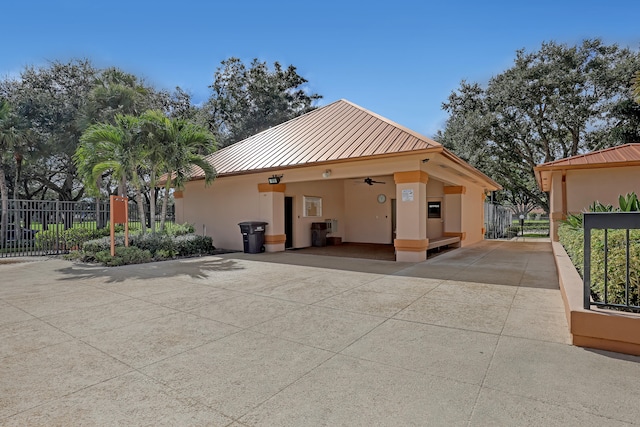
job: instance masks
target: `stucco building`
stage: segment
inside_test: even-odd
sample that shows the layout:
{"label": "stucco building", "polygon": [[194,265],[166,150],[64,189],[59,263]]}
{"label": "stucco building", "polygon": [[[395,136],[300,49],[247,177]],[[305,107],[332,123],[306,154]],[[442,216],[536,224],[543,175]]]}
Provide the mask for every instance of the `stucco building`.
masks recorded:
{"label": "stucco building", "polygon": [[498,184],[432,140],[345,100],[340,100],[279,125],[218,151],[207,157],[219,175],[211,186],[205,188],[201,171],[195,170],[184,191],[176,192],[176,220],[194,224],[197,232],[212,236],[215,247],[242,250],[243,244],[238,223],[244,221],[266,221],[265,247],[268,252],[311,246],[311,223],[331,220],[333,227],[330,235],[347,242],[394,244],[397,261],[417,262],[426,259],[426,250],[447,239],[465,246],[483,239],[483,202],[487,193],[501,188]]}
{"label": "stucco building", "polygon": [[554,241],[558,241],[558,224],[569,214],[585,211],[593,202],[598,201],[602,203],[618,206],[618,196],[633,192],[640,194],[640,144],[627,144],[541,164],[534,168],[537,182],[542,191],[549,192],[551,235]]}

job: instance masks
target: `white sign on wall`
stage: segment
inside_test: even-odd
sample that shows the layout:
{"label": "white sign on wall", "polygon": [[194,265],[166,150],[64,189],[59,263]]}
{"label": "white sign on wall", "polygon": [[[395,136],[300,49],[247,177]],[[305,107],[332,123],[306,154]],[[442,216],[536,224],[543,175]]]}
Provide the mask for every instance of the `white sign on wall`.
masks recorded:
{"label": "white sign on wall", "polygon": [[402,201],[405,202],[410,202],[414,200],[414,190],[412,189],[403,189],[402,192]]}

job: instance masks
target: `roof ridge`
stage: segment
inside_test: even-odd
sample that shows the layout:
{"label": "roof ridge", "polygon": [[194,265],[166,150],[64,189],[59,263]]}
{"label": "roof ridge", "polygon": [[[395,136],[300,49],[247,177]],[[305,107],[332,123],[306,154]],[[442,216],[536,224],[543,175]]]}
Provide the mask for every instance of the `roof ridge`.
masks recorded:
{"label": "roof ridge", "polygon": [[438,142],[426,136],[419,133],[400,124],[389,119],[374,112],[363,107],[348,100],[343,98],[336,102],[342,101],[350,105],[387,123],[388,124],[397,128],[412,135],[418,139],[423,140],[431,145],[439,146],[443,145]]}

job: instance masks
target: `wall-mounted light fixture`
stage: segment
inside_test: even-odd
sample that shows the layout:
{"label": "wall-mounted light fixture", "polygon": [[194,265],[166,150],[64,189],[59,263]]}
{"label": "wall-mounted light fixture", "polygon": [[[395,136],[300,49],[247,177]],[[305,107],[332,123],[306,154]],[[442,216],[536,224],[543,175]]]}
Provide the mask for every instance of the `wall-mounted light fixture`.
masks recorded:
{"label": "wall-mounted light fixture", "polygon": [[283,175],[274,175],[268,178],[268,183],[271,184],[278,184]]}
{"label": "wall-mounted light fixture", "polygon": [[324,171],[322,175],[324,179],[325,178],[329,178],[331,175],[331,171],[332,170],[328,169]]}

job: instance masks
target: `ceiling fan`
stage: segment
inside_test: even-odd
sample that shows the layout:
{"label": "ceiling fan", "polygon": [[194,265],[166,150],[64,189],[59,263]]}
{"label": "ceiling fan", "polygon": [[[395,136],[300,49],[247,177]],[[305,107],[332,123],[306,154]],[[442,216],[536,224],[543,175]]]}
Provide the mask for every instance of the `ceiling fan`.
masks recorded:
{"label": "ceiling fan", "polygon": [[365,178],[364,177],[364,182],[369,185],[378,184],[386,184],[385,182],[377,181],[376,181],[369,177]]}

